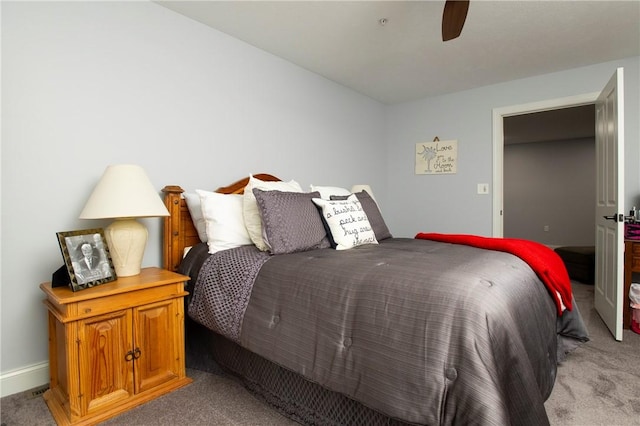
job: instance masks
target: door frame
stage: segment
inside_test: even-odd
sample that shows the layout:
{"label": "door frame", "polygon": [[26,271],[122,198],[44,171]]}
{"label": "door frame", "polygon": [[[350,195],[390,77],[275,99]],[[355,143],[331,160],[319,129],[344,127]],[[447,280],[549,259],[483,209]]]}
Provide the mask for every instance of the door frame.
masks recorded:
{"label": "door frame", "polygon": [[496,108],[492,109],[493,123],[493,166],[492,237],[503,237],[504,232],[503,209],[504,202],[503,185],[504,163],[504,130],[503,121],[505,117],[553,110],[595,104],[600,92],[594,92],[585,94],[561,98],[552,99],[529,103]]}

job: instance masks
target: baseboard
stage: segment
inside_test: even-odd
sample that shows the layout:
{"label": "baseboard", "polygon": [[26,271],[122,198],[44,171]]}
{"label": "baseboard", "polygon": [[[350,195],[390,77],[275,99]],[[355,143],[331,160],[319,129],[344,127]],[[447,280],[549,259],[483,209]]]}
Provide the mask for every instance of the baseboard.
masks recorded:
{"label": "baseboard", "polygon": [[4,397],[10,395],[21,392],[48,384],[50,380],[49,371],[49,362],[44,362],[42,363],[36,364],[23,368],[4,373],[0,375],[0,397]]}

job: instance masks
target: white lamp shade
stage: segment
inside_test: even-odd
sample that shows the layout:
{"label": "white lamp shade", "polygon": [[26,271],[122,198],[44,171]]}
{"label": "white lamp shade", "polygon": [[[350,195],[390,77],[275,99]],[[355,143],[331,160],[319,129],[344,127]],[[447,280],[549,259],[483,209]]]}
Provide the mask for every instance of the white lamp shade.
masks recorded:
{"label": "white lamp shade", "polygon": [[142,167],[135,165],[112,165],[107,168],[91,195],[80,215],[81,219],[125,218],[138,217],[148,217],[169,216],[169,213],[156,190],[151,183]]}
{"label": "white lamp shade", "polygon": [[355,193],[360,192],[364,190],[365,191],[369,194],[374,201],[376,201],[373,193],[370,186],[366,184],[356,184],[358,185],[353,185],[350,192]]}

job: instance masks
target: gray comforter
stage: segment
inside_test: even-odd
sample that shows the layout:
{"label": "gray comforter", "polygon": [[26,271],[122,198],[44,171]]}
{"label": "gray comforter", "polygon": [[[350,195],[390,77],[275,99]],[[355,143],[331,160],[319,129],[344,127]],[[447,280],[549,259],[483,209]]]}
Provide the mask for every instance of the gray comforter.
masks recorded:
{"label": "gray comforter", "polygon": [[[556,307],[547,290],[526,263],[511,254],[424,240],[390,239],[380,243],[342,251],[326,249],[270,257],[250,247],[230,250],[209,257],[201,269],[189,308],[191,317],[263,357],[294,371],[327,388],[344,394],[391,417],[420,424],[449,424],[541,425],[549,424],[543,403],[551,392],[556,375],[558,335],[578,341],[587,340],[577,309],[557,319]],[[226,269],[245,270],[235,274]]]}

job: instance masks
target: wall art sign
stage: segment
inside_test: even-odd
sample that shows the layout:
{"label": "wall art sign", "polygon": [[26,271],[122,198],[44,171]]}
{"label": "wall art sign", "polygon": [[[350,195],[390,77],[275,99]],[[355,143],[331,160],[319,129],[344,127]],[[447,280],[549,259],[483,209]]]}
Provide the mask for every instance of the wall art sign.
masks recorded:
{"label": "wall art sign", "polygon": [[447,174],[453,174],[457,173],[458,152],[458,140],[439,141],[437,137],[433,142],[428,142],[416,143],[415,154],[415,174],[426,174],[430,175]]}

